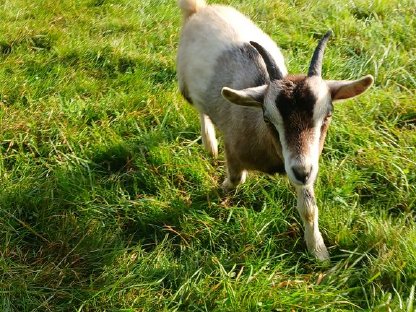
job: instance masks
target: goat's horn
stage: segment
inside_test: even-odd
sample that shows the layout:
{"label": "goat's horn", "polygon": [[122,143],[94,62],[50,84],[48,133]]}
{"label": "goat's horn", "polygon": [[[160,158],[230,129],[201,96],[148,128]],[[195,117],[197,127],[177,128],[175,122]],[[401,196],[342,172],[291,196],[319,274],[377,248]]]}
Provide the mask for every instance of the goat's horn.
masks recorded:
{"label": "goat's horn", "polygon": [[308,74],[309,77],[314,76],[321,76],[322,67],[322,63],[324,52],[327,42],[329,38],[333,33],[330,29],[319,42],[314,52],[310,65],[309,69]]}
{"label": "goat's horn", "polygon": [[267,71],[269,75],[270,80],[279,80],[283,78],[283,75],[272,56],[270,54],[266,49],[256,42],[250,41],[250,43],[259,53],[263,59],[266,65]]}

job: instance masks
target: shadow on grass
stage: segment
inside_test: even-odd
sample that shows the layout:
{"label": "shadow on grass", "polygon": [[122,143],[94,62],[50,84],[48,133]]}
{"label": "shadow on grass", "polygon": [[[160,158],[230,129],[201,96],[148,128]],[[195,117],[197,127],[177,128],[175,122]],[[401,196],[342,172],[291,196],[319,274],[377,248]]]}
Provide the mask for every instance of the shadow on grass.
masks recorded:
{"label": "shadow on grass", "polygon": [[[3,224],[1,232],[7,239],[2,256],[13,264],[5,283],[13,302],[24,302],[24,297],[31,296],[35,308],[46,302],[55,310],[65,306],[70,301],[74,307],[94,296],[95,288],[107,285],[105,270],[113,267],[126,252],[141,246],[142,251],[151,254],[162,242],[169,240],[170,253],[180,262],[185,247],[194,243],[195,251],[221,255],[225,250],[232,255],[224,266],[230,270],[235,263],[243,264],[247,257],[261,256],[263,241],[257,239],[250,229],[252,224],[240,225],[241,220],[247,220],[246,213],[261,214],[264,200],[273,186],[266,186],[266,190],[254,196],[252,192],[240,191],[224,195],[215,185],[210,189],[193,187],[199,182],[191,169],[185,177],[175,175],[186,174],[179,170],[170,171],[163,168],[163,158],[154,157],[151,152],[152,148],[157,148],[165,139],[155,140],[153,136],[150,140],[144,139],[133,144],[125,143],[112,144],[96,151],[88,161],[70,157],[67,165],[53,167],[37,166],[32,171],[33,178],[28,180],[25,186],[2,195],[0,215]],[[289,251],[304,252],[304,246],[298,230],[285,229],[287,223],[283,221],[267,228],[266,237],[280,242],[273,247],[273,253],[285,254]],[[172,276],[162,284],[174,292],[182,285]],[[182,182],[194,179],[190,186]],[[301,261],[307,263],[309,259],[305,258]],[[35,293],[27,294],[34,289]]]}
{"label": "shadow on grass", "polygon": [[[0,233],[3,238],[2,260],[9,262],[9,270],[4,276],[2,289],[8,293],[9,299],[17,310],[23,311],[29,307],[34,309],[41,306],[45,302],[55,310],[60,306],[71,301],[75,306],[86,298],[90,297],[93,290],[88,288],[92,280],[101,275],[106,266],[111,266],[114,260],[133,245],[139,243],[151,249],[167,234],[162,228],[167,224],[174,226],[179,224],[179,219],[186,210],[183,205],[179,210],[165,211],[162,206],[146,211],[146,203],[142,203],[137,210],[135,203],[144,194],[153,196],[157,202],[158,191],[157,178],[151,169],[152,165],[146,157],[147,148],[139,144],[133,145],[116,144],[98,152],[88,162],[70,157],[64,168],[39,165],[36,159],[30,165],[30,177],[22,178],[18,187],[9,186],[6,192],[2,190],[0,207],[1,227]],[[167,205],[179,206],[173,201]],[[31,302],[27,303],[28,296]]]}

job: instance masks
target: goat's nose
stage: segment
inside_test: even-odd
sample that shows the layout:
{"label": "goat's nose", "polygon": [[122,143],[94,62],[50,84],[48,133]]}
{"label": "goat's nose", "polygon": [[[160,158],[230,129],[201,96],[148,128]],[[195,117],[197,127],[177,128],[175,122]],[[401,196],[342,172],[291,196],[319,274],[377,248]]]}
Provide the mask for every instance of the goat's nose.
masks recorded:
{"label": "goat's nose", "polygon": [[312,167],[310,166],[294,166],[293,165],[292,170],[296,179],[303,184],[306,184],[311,175]]}

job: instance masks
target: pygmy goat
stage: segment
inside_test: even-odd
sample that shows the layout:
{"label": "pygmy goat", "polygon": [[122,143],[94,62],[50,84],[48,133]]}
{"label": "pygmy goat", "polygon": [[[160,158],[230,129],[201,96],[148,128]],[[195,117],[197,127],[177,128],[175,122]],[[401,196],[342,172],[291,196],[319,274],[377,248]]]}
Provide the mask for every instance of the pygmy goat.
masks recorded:
{"label": "pygmy goat", "polygon": [[186,100],[195,106],[200,114],[202,141],[209,153],[216,157],[218,150],[214,124],[224,135],[227,176],[223,184],[224,189],[230,189],[245,181],[247,170],[256,170],[271,174],[279,172],[287,174],[297,193],[297,207],[305,228],[304,235],[309,252],[320,260],[328,259],[329,255],[318,227],[318,214],[313,185],[318,173],[318,162],[332,114],[333,102],[354,97],[362,93],[372,85],[373,78],[370,74],[358,80],[348,81],[324,80],[321,75],[323,55],[326,44],[332,32],[327,32],[317,45],[312,58],[307,75],[288,75],[281,52],[273,40],[263,32],[246,17],[231,7],[219,5],[208,5],[202,0],[178,0],[183,16],[183,27],[181,33],[177,61],[177,70],[180,90]]}

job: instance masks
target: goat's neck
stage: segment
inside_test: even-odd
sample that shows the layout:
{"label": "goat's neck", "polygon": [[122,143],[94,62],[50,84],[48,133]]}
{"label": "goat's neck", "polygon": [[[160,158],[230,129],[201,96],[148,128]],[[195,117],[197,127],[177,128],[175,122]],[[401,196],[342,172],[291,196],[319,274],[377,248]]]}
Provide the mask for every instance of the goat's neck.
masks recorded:
{"label": "goat's neck", "polygon": [[278,155],[281,160],[283,160],[282,146],[278,134],[277,130],[273,129],[272,126],[267,125],[263,120],[259,120],[258,123],[258,128],[262,135],[264,144],[266,144],[272,152],[273,154]]}

